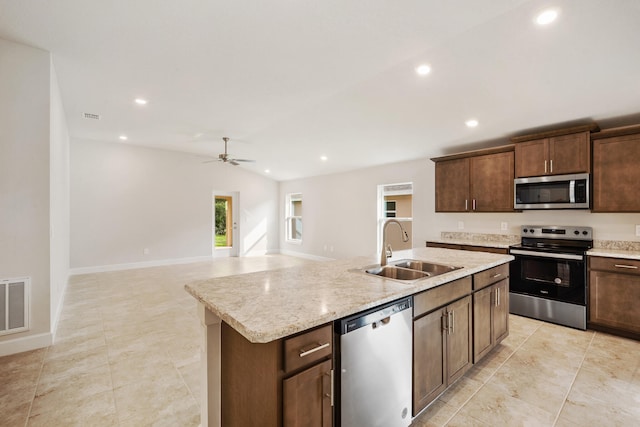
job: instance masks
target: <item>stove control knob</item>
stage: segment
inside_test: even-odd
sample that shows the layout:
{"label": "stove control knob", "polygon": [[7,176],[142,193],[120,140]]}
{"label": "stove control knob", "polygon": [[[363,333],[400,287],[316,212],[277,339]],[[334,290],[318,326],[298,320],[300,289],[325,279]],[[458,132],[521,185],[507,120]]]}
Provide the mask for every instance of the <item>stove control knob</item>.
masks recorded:
{"label": "stove control knob", "polygon": [[524,228],[526,229],[523,229],[523,232],[526,233],[528,232],[528,229]]}
{"label": "stove control knob", "polygon": [[587,235],[588,233],[585,229],[582,233],[583,235]]}
{"label": "stove control knob", "polygon": [[579,235],[581,233],[577,230],[575,230],[574,233],[575,235]]}

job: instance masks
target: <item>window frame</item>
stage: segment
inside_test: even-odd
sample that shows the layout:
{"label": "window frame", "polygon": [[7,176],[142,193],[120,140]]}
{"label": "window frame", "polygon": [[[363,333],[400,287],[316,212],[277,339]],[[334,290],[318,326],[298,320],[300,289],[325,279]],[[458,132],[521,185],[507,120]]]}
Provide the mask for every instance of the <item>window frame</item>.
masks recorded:
{"label": "window frame", "polygon": [[[287,193],[285,200],[285,240],[287,243],[298,244],[302,244],[303,233],[302,228],[302,214],[298,215],[294,215],[294,209],[293,202],[300,202],[300,210],[302,210],[303,195],[299,191],[294,193]],[[294,221],[300,223],[299,238],[294,237],[291,232],[294,228],[293,225]]]}

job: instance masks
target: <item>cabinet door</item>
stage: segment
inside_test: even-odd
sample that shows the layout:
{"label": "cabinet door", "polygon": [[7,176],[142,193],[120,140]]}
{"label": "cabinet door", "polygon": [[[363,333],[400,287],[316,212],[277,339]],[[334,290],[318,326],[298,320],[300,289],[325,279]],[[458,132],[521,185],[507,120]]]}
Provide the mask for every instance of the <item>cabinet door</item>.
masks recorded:
{"label": "cabinet door", "polygon": [[331,361],[327,360],[312,367],[283,381],[283,414],[285,427],[330,427],[332,423],[331,390]]}
{"label": "cabinet door", "polygon": [[549,174],[558,175],[556,174],[588,173],[590,170],[590,132],[581,132],[578,133],[554,137],[549,139]]}
{"label": "cabinet door", "polygon": [[414,339],[413,358],[413,416],[417,414],[437,397],[447,386],[444,370],[445,355],[443,315],[444,311],[439,309],[414,321],[413,328]]}
{"label": "cabinet door", "polygon": [[489,212],[510,211],[514,211],[514,204],[513,200],[514,194],[514,152],[505,152],[502,153],[472,157],[470,160],[470,179],[471,209],[480,212]]}
{"label": "cabinet door", "polygon": [[544,139],[529,141],[515,144],[515,177],[521,177],[541,176],[548,173],[548,139]]}
{"label": "cabinet door", "polygon": [[508,336],[509,332],[508,322],[509,310],[509,279],[504,279],[492,286],[494,295],[492,309],[493,310],[492,317],[493,337],[492,341],[494,346]]}
{"label": "cabinet door", "polygon": [[474,363],[476,363],[483,357],[493,348],[492,329],[492,323],[493,287],[492,285],[478,291],[473,294],[473,304],[474,318],[473,327],[474,333],[473,337],[474,343]]}
{"label": "cabinet door", "polygon": [[640,298],[640,276],[597,271],[592,270],[590,273],[589,306],[589,322],[635,333],[640,333]]}
{"label": "cabinet door", "polygon": [[640,151],[640,134],[631,135],[595,140],[593,144],[593,212],[640,212],[640,197],[638,197],[638,184],[640,180],[640,169],[639,165]]}
{"label": "cabinet door", "polygon": [[436,198],[435,205],[436,212],[463,212],[470,209],[469,190],[469,158],[463,158],[436,162],[435,167],[435,194]]}
{"label": "cabinet door", "polygon": [[450,384],[463,375],[472,366],[472,312],[471,297],[468,296],[460,300],[449,305],[446,310],[448,318],[448,330],[446,336],[447,355],[446,362],[447,384]]}

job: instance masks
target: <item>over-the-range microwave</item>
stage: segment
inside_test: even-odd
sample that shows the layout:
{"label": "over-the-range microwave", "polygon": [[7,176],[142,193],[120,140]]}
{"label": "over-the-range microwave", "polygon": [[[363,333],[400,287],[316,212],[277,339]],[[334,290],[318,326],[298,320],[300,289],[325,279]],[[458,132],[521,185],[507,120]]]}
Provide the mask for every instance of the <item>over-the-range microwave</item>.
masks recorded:
{"label": "over-the-range microwave", "polygon": [[542,176],[538,177],[518,178],[514,180],[514,208],[519,210],[524,209],[590,209],[589,184],[589,174],[572,174],[570,175]]}

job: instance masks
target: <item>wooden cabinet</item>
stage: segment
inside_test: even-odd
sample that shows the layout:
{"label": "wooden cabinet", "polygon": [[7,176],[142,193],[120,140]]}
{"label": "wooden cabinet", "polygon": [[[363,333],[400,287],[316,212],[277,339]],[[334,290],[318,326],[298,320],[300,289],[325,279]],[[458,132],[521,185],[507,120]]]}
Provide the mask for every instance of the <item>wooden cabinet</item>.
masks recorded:
{"label": "wooden cabinet", "polygon": [[640,126],[629,127],[609,130],[594,134],[593,149],[593,212],[640,212],[640,198],[638,192],[638,185],[640,181]]}
{"label": "wooden cabinet", "polygon": [[435,242],[427,241],[426,244],[427,247],[443,248],[448,249],[466,250],[471,251],[486,252],[504,254],[508,254],[508,248],[501,248],[485,246],[475,245],[449,244],[450,243]]}
{"label": "wooden cabinet", "polygon": [[436,203],[436,212],[465,212],[469,211],[488,212],[513,211],[513,200],[514,156],[511,145],[499,152],[488,154],[480,154],[484,151],[433,159],[435,161]]}
{"label": "wooden cabinet", "polygon": [[474,275],[473,312],[473,323],[474,363],[476,363],[496,346],[500,342],[508,336],[509,330],[508,324],[509,306],[509,264],[504,264]]}
{"label": "wooden cabinet", "polygon": [[590,172],[591,159],[590,132],[597,128],[594,124],[575,128],[565,129],[511,138],[515,144],[515,178],[549,175],[554,175],[580,173],[586,173]]}
{"label": "wooden cabinet", "polygon": [[466,277],[414,296],[414,311],[413,386],[413,415],[415,416],[430,403],[452,383],[462,376],[472,366],[472,321],[471,298],[471,277]]}
{"label": "wooden cabinet", "polygon": [[640,339],[640,261],[624,259],[601,257],[589,257],[589,315],[588,324],[589,328],[599,329]]}
{"label": "wooden cabinet", "polygon": [[330,427],[333,421],[332,358],[333,348],[333,326],[329,324],[293,336],[263,344],[251,343],[224,322],[221,329],[221,399],[222,425],[230,427],[241,427],[253,425],[281,427],[279,426]]}

